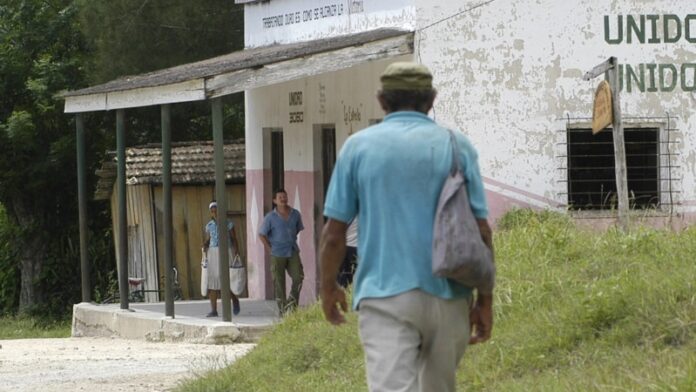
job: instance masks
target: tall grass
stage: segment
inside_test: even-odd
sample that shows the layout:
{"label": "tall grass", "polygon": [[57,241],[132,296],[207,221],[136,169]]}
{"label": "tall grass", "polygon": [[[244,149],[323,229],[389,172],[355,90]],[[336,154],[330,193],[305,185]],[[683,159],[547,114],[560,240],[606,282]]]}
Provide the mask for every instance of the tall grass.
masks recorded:
{"label": "tall grass", "polygon": [[[696,228],[677,233],[638,227],[625,234],[616,230],[597,232],[576,227],[567,216],[548,212],[537,213],[519,209],[501,219],[495,242],[498,267],[493,338],[485,344],[470,347],[458,371],[458,389],[471,391],[696,391],[696,267]],[[317,305],[288,318],[264,338],[255,350],[229,368],[186,383],[181,391],[365,391],[363,356],[356,330],[356,318],[352,314],[346,327],[334,328],[323,321]]]}

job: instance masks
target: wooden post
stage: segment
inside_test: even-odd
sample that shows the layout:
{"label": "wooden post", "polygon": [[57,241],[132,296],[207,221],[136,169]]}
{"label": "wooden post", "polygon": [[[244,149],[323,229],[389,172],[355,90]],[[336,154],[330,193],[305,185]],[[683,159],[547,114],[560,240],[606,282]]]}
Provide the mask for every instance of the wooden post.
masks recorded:
{"label": "wooden post", "polygon": [[85,146],[84,123],[82,113],[78,113],[75,118],[76,120],[76,138],[77,160],[78,194],[78,202],[79,224],[81,273],[82,302],[91,302],[91,297],[90,266],[88,259],[88,239],[87,216],[86,170],[85,157]]}
{"label": "wooden post", "polygon": [[126,186],[125,128],[125,116],[123,108],[116,111],[117,155],[117,179],[118,187],[117,192],[118,220],[118,228],[119,244],[118,248],[119,264],[118,278],[120,298],[120,308],[126,310],[129,308],[128,297],[129,293],[128,274],[128,252]]}
{"label": "wooden post", "polygon": [[228,248],[229,234],[227,227],[227,207],[225,189],[224,143],[223,120],[222,105],[221,98],[214,98],[212,101],[212,122],[213,128],[216,194],[217,208],[217,219],[220,281],[221,291],[221,301],[223,316],[223,321],[231,321],[231,313]]}
{"label": "wooden post", "polygon": [[613,131],[612,133],[613,139],[615,166],[615,175],[617,188],[619,225],[625,232],[628,228],[629,224],[629,208],[627,178],[627,170],[624,133],[621,117],[619,67],[616,57],[611,57],[610,60],[612,67],[607,73],[608,80],[612,88],[613,124],[612,123]]}
{"label": "wooden post", "polygon": [[172,216],[172,192],[171,169],[171,107],[169,104],[161,105],[162,156],[163,214],[164,253],[165,275],[165,315],[174,318],[174,314],[173,265],[172,255],[173,241]]}
{"label": "wooden post", "polygon": [[613,130],[612,135],[614,148],[615,170],[615,178],[617,189],[619,226],[625,231],[629,228],[629,210],[625,145],[623,127],[621,119],[619,65],[616,57],[610,57],[608,60],[596,66],[584,75],[583,79],[588,81],[602,74],[604,74],[611,87],[612,93]]}

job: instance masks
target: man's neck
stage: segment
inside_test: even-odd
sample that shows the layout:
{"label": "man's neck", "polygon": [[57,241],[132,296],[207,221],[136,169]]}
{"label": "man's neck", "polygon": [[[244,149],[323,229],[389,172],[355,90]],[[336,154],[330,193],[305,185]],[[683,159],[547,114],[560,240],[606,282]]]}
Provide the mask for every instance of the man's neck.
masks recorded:
{"label": "man's neck", "polygon": [[423,110],[420,110],[416,108],[408,107],[405,107],[394,110],[386,110],[385,113],[387,115],[399,112],[417,112],[426,115],[429,113],[427,112],[423,112]]}
{"label": "man's neck", "polygon": [[286,204],[285,206],[277,205],[276,209],[277,209],[278,212],[285,214],[289,213],[291,209],[289,205]]}

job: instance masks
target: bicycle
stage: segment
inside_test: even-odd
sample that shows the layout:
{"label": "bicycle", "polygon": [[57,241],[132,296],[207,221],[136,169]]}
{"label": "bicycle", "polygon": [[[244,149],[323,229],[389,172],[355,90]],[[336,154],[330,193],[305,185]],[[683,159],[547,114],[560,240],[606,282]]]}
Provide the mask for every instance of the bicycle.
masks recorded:
{"label": "bicycle", "polygon": [[[128,277],[129,292],[128,299],[129,303],[145,302],[145,293],[158,293],[161,299],[164,295],[164,290],[145,290],[142,286],[146,279],[147,278]],[[178,278],[178,270],[173,266],[174,278],[173,286],[174,292],[174,300],[181,300],[184,298]],[[120,302],[120,296],[118,292],[116,292],[102,301],[103,304],[114,303]],[[161,277],[162,281],[166,281],[165,277]]]}

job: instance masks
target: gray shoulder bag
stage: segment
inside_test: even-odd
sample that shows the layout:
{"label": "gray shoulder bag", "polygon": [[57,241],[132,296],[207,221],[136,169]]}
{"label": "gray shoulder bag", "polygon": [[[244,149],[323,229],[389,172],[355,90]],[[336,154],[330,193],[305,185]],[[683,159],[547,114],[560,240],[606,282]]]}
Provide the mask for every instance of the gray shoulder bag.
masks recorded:
{"label": "gray shoulder bag", "polygon": [[485,294],[491,293],[494,285],[495,277],[495,266],[492,260],[492,252],[482,240],[479,228],[470,206],[465,180],[460,167],[459,154],[456,138],[452,131],[448,129],[452,148],[452,160],[450,172],[444,184],[440,194],[434,223],[432,271],[435,276],[449,278],[465,286],[474,288]]}

